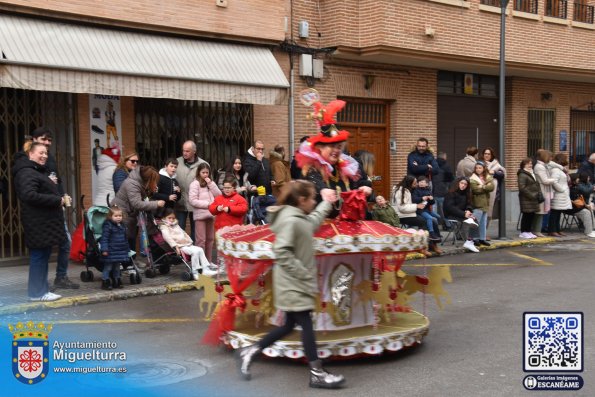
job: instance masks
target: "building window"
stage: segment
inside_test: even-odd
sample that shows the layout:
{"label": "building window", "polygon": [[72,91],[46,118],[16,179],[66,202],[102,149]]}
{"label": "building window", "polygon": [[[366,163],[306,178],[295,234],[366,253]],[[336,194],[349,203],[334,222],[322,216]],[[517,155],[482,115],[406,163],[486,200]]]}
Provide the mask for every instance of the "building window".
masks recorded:
{"label": "building window", "polygon": [[[457,94],[464,95],[464,85],[465,73],[458,73],[454,72],[440,71],[438,74],[438,94]],[[492,76],[472,74],[472,94],[465,94],[475,96],[496,98],[498,95],[498,89],[499,85],[497,76]]]}
{"label": "building window", "polygon": [[570,168],[578,168],[583,161],[587,160],[590,154],[595,152],[595,110],[593,110],[594,105],[590,105],[591,110],[571,110],[570,127],[570,157],[569,155]]}
{"label": "building window", "polygon": [[566,19],[567,17],[567,8],[568,0],[546,0],[545,9],[545,16],[553,17],[557,18]]}
{"label": "building window", "polygon": [[531,157],[535,155],[538,149],[545,149],[554,152],[554,138],[555,116],[555,110],[551,109],[529,109],[528,114],[527,154],[527,156]]}
{"label": "building window", "polygon": [[136,149],[140,156],[142,163],[160,168],[168,157],[180,157],[183,142],[190,139],[196,143],[198,156],[209,162],[213,171],[223,167],[236,155],[243,156],[250,146],[253,138],[253,116],[252,105],[244,104],[142,98],[135,98],[136,126]]}
{"label": "building window", "polygon": [[588,4],[584,1],[574,2],[574,21],[586,23],[593,24],[594,20],[594,6]]}
{"label": "building window", "polygon": [[538,0],[514,0],[514,10],[529,13],[537,14],[538,8]]}

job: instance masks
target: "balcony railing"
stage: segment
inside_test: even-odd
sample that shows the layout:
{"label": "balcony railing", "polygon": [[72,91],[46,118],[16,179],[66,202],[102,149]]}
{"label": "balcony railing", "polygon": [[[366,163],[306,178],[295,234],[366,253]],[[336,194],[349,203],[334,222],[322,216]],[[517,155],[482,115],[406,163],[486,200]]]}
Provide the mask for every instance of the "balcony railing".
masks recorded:
{"label": "balcony railing", "polygon": [[537,14],[538,10],[538,0],[514,0],[514,10],[529,13]]}
{"label": "balcony railing", "polygon": [[557,18],[566,19],[567,17],[567,6],[568,0],[546,0],[545,16]]}
{"label": "balcony railing", "polygon": [[595,7],[587,4],[583,2],[574,2],[574,21],[592,24],[594,23],[594,13]]}

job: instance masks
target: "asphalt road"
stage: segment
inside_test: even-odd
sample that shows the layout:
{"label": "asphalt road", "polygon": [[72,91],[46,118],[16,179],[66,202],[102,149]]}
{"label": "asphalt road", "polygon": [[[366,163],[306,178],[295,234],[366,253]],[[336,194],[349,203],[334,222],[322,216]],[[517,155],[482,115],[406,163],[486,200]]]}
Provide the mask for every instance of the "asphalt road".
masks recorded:
{"label": "asphalt road", "polygon": [[[545,246],[523,247],[407,262],[403,269],[409,273],[423,274],[429,272],[432,266],[450,265],[453,281],[444,285],[452,300],[440,311],[431,296],[417,299],[413,306],[417,311],[424,311],[431,321],[430,332],[422,345],[394,355],[331,363],[326,367],[347,377],[346,387],[340,391],[310,390],[307,385],[308,375],[305,365],[281,359],[265,359],[254,364],[252,381],[246,382],[238,379],[232,354],[227,350],[200,345],[199,340],[208,324],[198,310],[198,300],[203,293],[195,291],[59,309],[22,316],[2,318],[2,337],[10,338],[6,324],[29,320],[52,322],[51,343],[105,341],[117,344],[112,350],[126,353],[126,360],[105,362],[101,365],[126,368],[126,374],[104,374],[82,375],[50,373],[40,385],[24,386],[12,379],[5,382],[4,377],[11,376],[8,364],[0,373],[0,378],[12,395],[107,396],[296,396],[300,395],[351,396],[511,396],[536,395],[595,396],[595,377],[593,373],[595,347],[595,307],[594,300],[595,264],[595,242],[585,241]],[[584,385],[579,392],[550,392],[528,391],[523,388],[523,313],[529,311],[584,312]],[[79,365],[54,359],[52,367]],[[7,362],[6,353],[0,350],[1,358]]]}

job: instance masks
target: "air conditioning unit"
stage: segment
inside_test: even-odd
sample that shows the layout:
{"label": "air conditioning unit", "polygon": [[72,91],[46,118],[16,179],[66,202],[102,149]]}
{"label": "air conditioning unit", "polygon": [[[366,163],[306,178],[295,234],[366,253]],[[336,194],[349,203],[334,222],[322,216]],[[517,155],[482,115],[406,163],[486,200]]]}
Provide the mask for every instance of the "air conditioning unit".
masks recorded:
{"label": "air conditioning unit", "polygon": [[300,57],[299,71],[299,75],[301,76],[308,77],[312,76],[312,67],[313,69],[312,55],[306,54],[302,54]]}

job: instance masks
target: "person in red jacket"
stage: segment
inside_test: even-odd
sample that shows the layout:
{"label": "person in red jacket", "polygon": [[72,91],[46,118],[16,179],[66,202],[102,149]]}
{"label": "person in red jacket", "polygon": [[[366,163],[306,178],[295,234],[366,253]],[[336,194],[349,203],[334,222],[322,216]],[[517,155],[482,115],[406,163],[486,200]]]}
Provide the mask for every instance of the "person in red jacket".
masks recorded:
{"label": "person in red jacket", "polygon": [[234,177],[226,177],[223,183],[222,195],[217,196],[209,206],[209,210],[215,217],[214,227],[216,231],[226,226],[238,225],[242,225],[246,214],[248,210],[248,205],[246,200],[241,195],[236,192],[237,182]]}

